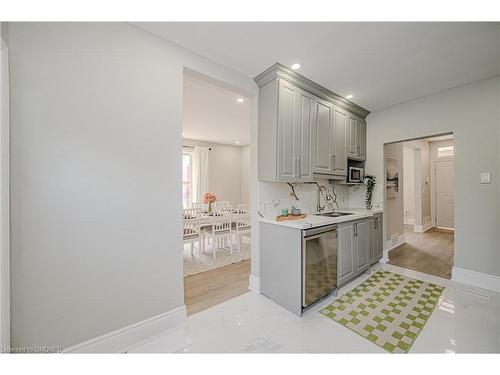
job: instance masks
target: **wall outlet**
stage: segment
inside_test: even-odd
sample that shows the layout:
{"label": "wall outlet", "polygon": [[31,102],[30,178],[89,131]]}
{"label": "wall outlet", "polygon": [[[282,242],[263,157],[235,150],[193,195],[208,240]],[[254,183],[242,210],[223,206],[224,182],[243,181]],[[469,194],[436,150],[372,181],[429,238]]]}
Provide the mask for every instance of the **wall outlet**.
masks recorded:
{"label": "wall outlet", "polygon": [[483,184],[490,184],[491,182],[491,174],[489,173],[481,173],[480,176],[480,183]]}

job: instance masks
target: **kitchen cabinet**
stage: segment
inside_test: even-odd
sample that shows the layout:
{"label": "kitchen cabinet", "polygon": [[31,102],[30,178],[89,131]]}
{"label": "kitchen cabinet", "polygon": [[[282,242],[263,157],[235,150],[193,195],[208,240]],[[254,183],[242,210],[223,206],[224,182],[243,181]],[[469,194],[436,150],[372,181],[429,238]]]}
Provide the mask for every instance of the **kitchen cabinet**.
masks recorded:
{"label": "kitchen cabinet", "polygon": [[346,135],[347,121],[348,117],[347,112],[323,100],[317,99],[315,103],[315,119],[313,125],[313,137],[312,141],[313,159],[313,173],[330,176],[347,176]]}
{"label": "kitchen cabinet", "polygon": [[378,214],[370,219],[370,263],[373,264],[379,261],[383,256],[383,227],[382,214]]}
{"label": "kitchen cabinet", "polygon": [[369,219],[364,220],[338,226],[338,286],[344,285],[369,268],[370,256],[370,246]]}
{"label": "kitchen cabinet", "polygon": [[311,154],[311,129],[313,118],[313,96],[295,85],[282,79],[269,83],[266,87],[261,88],[260,101],[259,121],[268,125],[259,129],[259,179],[266,181],[299,182],[312,181]]}
{"label": "kitchen cabinet", "polygon": [[[311,182],[314,176],[332,179],[345,178],[348,169],[347,158],[351,157],[357,160],[364,160],[366,152],[366,124],[364,120],[369,112],[344,98],[279,64],[275,64],[255,78],[259,88],[258,167],[258,177],[260,181],[279,182]],[[355,125],[351,128],[352,120]]]}
{"label": "kitchen cabinet", "polygon": [[366,160],[366,122],[361,118],[357,116],[349,114],[348,125],[348,157],[352,159],[359,160]]}
{"label": "kitchen cabinet", "polygon": [[337,272],[338,276],[338,286],[344,285],[353,278],[355,273],[354,258],[354,225],[350,224],[351,225],[343,225],[338,227],[338,262],[337,260],[338,270]]}

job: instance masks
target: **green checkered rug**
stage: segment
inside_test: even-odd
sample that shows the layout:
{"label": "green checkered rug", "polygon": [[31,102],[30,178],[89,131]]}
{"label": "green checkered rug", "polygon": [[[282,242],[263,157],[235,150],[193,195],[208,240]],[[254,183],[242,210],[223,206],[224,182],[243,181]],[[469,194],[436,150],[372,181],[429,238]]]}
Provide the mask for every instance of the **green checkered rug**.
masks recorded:
{"label": "green checkered rug", "polygon": [[444,288],[434,284],[412,279],[386,271],[378,271],[357,287],[337,299],[328,306],[320,311],[320,313],[343,325],[391,353],[407,353],[433,311]]}

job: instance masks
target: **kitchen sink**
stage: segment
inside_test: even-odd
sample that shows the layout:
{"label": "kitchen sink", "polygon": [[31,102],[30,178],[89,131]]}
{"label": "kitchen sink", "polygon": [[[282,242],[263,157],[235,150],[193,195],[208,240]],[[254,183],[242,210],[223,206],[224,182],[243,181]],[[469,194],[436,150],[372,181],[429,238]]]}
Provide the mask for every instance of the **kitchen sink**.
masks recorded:
{"label": "kitchen sink", "polygon": [[315,214],[319,216],[334,217],[339,217],[349,215],[353,215],[353,213],[345,212],[331,212],[327,213],[321,213]]}

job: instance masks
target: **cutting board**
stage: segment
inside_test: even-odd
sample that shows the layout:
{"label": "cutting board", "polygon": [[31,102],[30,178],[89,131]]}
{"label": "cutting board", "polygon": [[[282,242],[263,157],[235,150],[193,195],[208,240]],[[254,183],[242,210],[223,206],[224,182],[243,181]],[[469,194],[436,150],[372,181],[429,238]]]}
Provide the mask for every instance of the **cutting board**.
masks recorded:
{"label": "cutting board", "polygon": [[276,217],[276,221],[296,220],[307,218],[307,214],[302,214],[294,216],[296,215],[281,216],[281,215]]}

